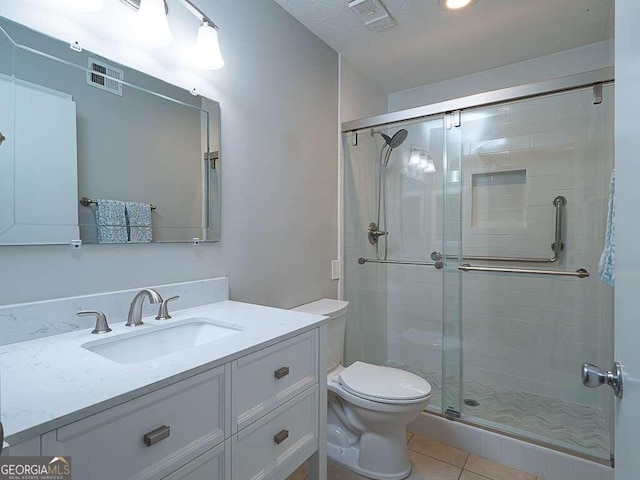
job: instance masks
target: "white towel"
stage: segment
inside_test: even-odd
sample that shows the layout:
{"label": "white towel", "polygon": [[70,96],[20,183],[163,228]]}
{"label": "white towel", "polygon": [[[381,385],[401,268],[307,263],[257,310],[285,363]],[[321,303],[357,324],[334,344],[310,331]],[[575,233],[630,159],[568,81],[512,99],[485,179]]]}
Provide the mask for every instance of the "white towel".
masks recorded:
{"label": "white towel", "polygon": [[610,286],[614,286],[615,278],[615,206],[614,202],[615,190],[615,170],[613,170],[611,175],[608,205],[607,220],[604,249],[600,259],[598,269],[602,281]]}
{"label": "white towel", "polygon": [[129,243],[148,243],[152,241],[152,232],[151,223],[152,219],[151,212],[151,205],[147,203],[126,202],[126,213],[129,226]]}
{"label": "white towel", "polygon": [[95,215],[97,227],[97,237],[99,243],[127,243],[128,239],[127,224],[125,209],[125,203],[120,201],[103,199],[96,199],[97,207],[95,210]]}

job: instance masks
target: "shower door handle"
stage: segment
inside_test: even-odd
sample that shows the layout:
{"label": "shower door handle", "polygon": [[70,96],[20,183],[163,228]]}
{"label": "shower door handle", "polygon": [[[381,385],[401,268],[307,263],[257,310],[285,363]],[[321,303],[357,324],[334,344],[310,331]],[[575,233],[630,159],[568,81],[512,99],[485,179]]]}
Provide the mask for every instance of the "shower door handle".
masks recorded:
{"label": "shower door handle", "polygon": [[592,364],[584,363],[582,367],[582,382],[585,387],[591,388],[595,388],[605,384],[609,385],[613,388],[615,396],[619,398],[623,398],[623,385],[622,368],[620,362],[614,362],[611,370],[606,372]]}

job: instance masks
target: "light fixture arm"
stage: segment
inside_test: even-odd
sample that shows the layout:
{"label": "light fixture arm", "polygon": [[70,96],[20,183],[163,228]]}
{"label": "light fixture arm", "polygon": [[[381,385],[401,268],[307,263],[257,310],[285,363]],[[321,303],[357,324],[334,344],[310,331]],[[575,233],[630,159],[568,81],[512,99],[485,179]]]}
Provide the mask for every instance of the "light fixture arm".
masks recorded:
{"label": "light fixture arm", "polygon": [[189,0],[178,0],[185,8],[191,12],[194,16],[198,18],[203,22],[205,22],[217,30],[219,30],[219,27],[206,15],[197,7]]}

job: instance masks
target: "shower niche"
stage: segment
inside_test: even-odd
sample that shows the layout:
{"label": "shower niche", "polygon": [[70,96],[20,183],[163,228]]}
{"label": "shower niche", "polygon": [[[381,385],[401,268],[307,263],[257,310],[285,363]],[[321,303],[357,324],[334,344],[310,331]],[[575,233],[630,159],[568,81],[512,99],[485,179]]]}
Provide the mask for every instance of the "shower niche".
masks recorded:
{"label": "shower niche", "polygon": [[526,226],[527,192],[527,178],[525,169],[516,170],[484,172],[471,174],[471,227],[476,228],[485,228],[508,227],[521,228]]}

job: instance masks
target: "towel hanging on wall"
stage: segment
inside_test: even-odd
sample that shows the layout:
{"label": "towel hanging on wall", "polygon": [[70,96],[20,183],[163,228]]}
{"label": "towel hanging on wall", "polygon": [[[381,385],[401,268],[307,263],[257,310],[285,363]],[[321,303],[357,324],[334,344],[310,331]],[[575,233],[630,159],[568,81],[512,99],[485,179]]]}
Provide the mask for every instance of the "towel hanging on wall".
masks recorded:
{"label": "towel hanging on wall", "polygon": [[126,202],[126,212],[129,228],[129,243],[148,243],[152,241],[152,232],[151,223],[152,219],[151,212],[151,205],[147,203],[130,202]]}
{"label": "towel hanging on wall", "polygon": [[615,205],[614,201],[615,191],[615,170],[613,170],[611,175],[606,228],[604,249],[599,262],[599,273],[602,281],[608,285],[613,286],[615,281]]}
{"label": "towel hanging on wall", "polygon": [[97,208],[95,210],[95,214],[97,229],[97,237],[99,243],[126,243],[128,240],[127,223],[125,209],[125,202],[113,200],[96,199]]}

